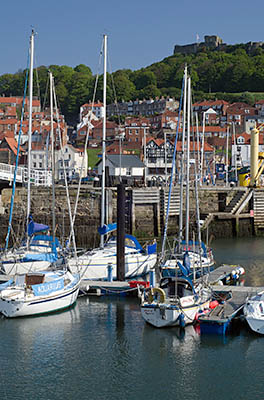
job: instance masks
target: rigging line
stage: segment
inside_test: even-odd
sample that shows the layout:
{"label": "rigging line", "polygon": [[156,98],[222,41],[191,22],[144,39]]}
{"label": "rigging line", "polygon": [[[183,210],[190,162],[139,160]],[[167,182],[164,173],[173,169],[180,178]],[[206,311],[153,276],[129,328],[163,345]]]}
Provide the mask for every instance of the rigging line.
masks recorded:
{"label": "rigging line", "polygon": [[63,148],[62,140],[61,135],[61,129],[59,120],[59,116],[57,102],[56,94],[55,90],[54,79],[53,77],[53,86],[52,84],[53,90],[54,102],[55,110],[57,121],[57,126],[58,132],[56,132],[59,136],[60,149],[62,158],[63,169],[65,181],[66,194],[68,206],[68,210],[70,219],[70,224],[71,228],[72,236],[74,251],[74,256],[77,257],[77,251],[76,246],[75,235],[73,227],[73,223],[71,207],[70,200],[69,191],[66,172],[65,159],[65,151]]}
{"label": "rigging line", "polygon": [[[103,40],[102,43],[101,50],[100,52],[98,64],[94,90],[92,101],[92,106],[90,115],[88,115],[88,126],[86,138],[85,137],[84,155],[81,166],[81,173],[83,172],[85,159],[85,154],[87,154],[87,150],[89,139],[90,127],[91,123],[91,119],[94,107],[96,93],[98,84],[99,76],[99,70],[101,66],[103,51]],[[73,225],[74,225],[77,212],[77,209],[80,195],[81,181],[81,174],[80,174],[75,204],[73,216]],[[72,237],[73,232],[71,230],[69,238],[69,245],[70,245]],[[88,159],[87,162],[88,164]]]}
{"label": "rigging line", "polygon": [[[40,110],[41,108],[41,104],[40,89],[39,79],[38,72],[38,67],[35,68],[36,76],[37,92],[38,97],[40,102]],[[36,52],[35,53],[35,64],[33,65],[37,65],[37,61]]]}
{"label": "rigging line", "polygon": [[119,177],[120,183],[122,183],[121,170],[122,152],[122,138],[120,126],[121,126],[120,113],[117,100],[116,89],[115,87],[113,75],[111,63],[110,58],[108,53],[109,66],[110,74],[112,82],[113,89],[114,95],[114,103],[116,107],[118,119],[119,135],[119,167],[120,165],[119,171],[120,175]]}
{"label": "rigging line", "polygon": [[12,191],[11,200],[9,219],[8,225],[8,229],[5,241],[5,251],[7,250],[12,224],[13,211],[15,194],[16,184],[16,177],[18,168],[19,154],[20,150],[20,146],[22,131],[22,125],[24,117],[25,105],[26,96],[29,71],[29,66],[30,52],[28,52],[27,70],[24,89],[24,95],[23,99],[21,117],[20,122],[20,126],[18,138],[17,150],[15,167],[14,172]]}
{"label": "rigging line", "polygon": [[121,125],[120,114],[120,113],[117,100],[116,90],[114,82],[112,67],[109,54],[108,52],[108,59],[110,74],[112,82],[113,89],[114,95],[114,101],[117,111],[118,120],[118,124],[119,126]]}
{"label": "rigging line", "polygon": [[[181,94],[180,101],[178,117],[178,120],[176,134],[174,146],[173,159],[171,173],[169,190],[167,207],[166,214],[166,218],[164,232],[162,247],[162,255],[164,254],[165,248],[165,244],[167,237],[167,231],[169,215],[170,201],[171,194],[172,190],[173,178],[175,167],[175,161],[177,145],[179,129],[181,117],[181,112],[183,96],[184,86],[184,79],[183,77],[182,84]],[[165,149],[166,151],[166,146]]]}
{"label": "rigging line", "polygon": [[43,106],[42,111],[46,110],[45,109],[46,102],[48,94],[49,82],[49,78],[47,74],[46,88],[43,102]]}

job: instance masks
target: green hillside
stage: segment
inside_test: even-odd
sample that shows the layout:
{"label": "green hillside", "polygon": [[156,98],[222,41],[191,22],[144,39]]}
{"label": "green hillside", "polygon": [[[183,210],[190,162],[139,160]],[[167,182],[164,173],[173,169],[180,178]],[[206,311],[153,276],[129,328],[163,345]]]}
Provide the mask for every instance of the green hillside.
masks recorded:
{"label": "green hillside", "polygon": [[[194,93],[194,100],[199,100],[203,98],[212,99],[216,98],[231,101],[245,101],[253,104],[256,99],[264,98],[264,50],[261,46],[248,55],[243,45],[227,46],[226,51],[207,51],[203,49],[198,53],[190,55],[176,54],[142,69],[135,71],[126,69],[115,71],[112,78],[108,75],[107,102],[112,103],[115,99],[114,92],[118,101],[125,101],[160,96],[180,97],[181,88],[184,66],[188,65],[191,74]],[[43,104],[46,90],[48,70],[52,71],[54,76],[57,95],[62,112],[65,116],[67,121],[76,121],[80,105],[93,99],[95,79],[89,67],[82,64],[73,68],[66,66],[52,65],[48,67],[42,66],[35,71],[35,79],[39,82],[35,87],[35,96],[40,91],[41,98]],[[22,95],[25,77],[25,71],[14,74],[5,74],[0,77],[0,95]],[[96,96],[96,100],[102,100],[103,79],[100,75]]]}

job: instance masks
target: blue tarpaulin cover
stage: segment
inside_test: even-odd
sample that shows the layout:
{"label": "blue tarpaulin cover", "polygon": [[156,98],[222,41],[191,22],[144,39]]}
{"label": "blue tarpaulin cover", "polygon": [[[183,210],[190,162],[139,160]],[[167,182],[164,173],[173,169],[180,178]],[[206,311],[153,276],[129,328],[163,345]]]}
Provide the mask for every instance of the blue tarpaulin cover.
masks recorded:
{"label": "blue tarpaulin cover", "polygon": [[33,285],[32,284],[32,289],[35,296],[41,296],[49,294],[56,291],[62,290],[64,287],[64,280],[63,278],[41,284]]}

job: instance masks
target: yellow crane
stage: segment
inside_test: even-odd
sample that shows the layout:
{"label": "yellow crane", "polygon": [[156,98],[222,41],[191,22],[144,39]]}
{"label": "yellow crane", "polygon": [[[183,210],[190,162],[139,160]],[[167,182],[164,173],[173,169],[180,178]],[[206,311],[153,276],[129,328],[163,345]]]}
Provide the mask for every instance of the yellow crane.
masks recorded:
{"label": "yellow crane", "polygon": [[264,123],[260,124],[257,129],[256,126],[251,132],[251,152],[250,173],[250,186],[253,187],[259,186],[259,180],[260,176],[264,169],[264,152],[259,152],[259,134],[264,128]]}

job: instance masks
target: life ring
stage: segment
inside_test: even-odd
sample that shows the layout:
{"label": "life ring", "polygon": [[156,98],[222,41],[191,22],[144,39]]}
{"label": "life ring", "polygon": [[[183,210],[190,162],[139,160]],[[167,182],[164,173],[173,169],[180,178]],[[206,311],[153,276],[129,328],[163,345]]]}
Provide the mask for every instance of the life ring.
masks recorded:
{"label": "life ring", "polygon": [[160,288],[156,287],[150,289],[148,296],[148,302],[150,303],[154,302],[152,301],[156,298],[155,294],[156,296],[157,294],[157,299],[159,303],[164,303],[166,298],[166,295],[164,290]]}

